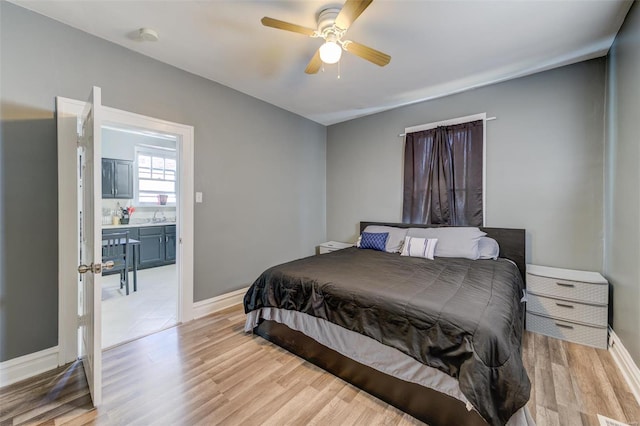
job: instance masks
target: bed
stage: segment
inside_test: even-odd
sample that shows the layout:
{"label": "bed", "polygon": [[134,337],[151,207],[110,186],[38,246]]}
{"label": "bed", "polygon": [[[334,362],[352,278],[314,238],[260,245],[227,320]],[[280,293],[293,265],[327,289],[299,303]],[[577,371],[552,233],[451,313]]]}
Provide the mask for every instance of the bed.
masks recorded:
{"label": "bed", "polygon": [[[294,261],[268,269],[251,286],[244,298],[244,305],[247,316],[246,330],[257,334],[431,425],[524,425],[533,424],[525,405],[529,397],[530,385],[521,357],[524,309],[520,300],[524,288],[525,252],[524,229],[480,228],[500,245],[500,260],[476,260],[437,257],[429,260],[380,251],[350,248]],[[422,225],[361,222],[361,233],[369,226],[389,226],[406,229],[428,228]]]}

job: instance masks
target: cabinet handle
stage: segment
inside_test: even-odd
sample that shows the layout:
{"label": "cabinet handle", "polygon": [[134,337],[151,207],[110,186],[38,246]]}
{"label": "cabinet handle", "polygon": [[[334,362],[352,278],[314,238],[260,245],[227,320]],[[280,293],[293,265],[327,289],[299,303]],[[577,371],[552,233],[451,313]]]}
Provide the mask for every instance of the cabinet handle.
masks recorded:
{"label": "cabinet handle", "polygon": [[557,285],[565,287],[575,287],[575,285],[573,284],[566,283],[556,282]]}
{"label": "cabinet handle", "polygon": [[115,188],[114,191],[115,195],[117,195],[117,188]]}
{"label": "cabinet handle", "polygon": [[558,323],[556,321],[555,325],[558,325],[556,326],[569,329],[573,329],[574,327],[569,325]]}
{"label": "cabinet handle", "polygon": [[574,306],[572,305],[560,303],[556,303],[557,306],[567,308],[574,308]]}

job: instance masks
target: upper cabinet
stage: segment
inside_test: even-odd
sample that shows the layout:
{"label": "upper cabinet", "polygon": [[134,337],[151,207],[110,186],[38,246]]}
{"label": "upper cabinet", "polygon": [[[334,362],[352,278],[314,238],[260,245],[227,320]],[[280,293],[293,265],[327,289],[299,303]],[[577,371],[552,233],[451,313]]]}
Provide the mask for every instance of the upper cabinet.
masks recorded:
{"label": "upper cabinet", "polygon": [[133,188],[133,162],[125,160],[102,158],[102,198],[134,199]]}

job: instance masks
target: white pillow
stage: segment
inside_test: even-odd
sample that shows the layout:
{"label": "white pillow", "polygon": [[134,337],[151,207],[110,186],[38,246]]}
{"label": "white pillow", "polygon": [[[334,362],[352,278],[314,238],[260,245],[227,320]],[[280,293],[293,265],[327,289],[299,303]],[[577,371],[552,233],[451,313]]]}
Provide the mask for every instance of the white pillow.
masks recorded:
{"label": "white pillow", "polygon": [[404,240],[407,233],[408,229],[404,228],[400,228],[388,226],[376,225],[370,225],[365,228],[363,232],[374,233],[389,233],[385,247],[385,251],[389,253],[397,253],[401,251]]}
{"label": "white pillow", "polygon": [[480,237],[478,245],[479,255],[479,259],[491,259],[496,260],[499,256],[499,245],[496,240],[488,237]]}
{"label": "white pillow", "polygon": [[480,238],[487,234],[474,227],[435,227],[433,228],[409,228],[407,236],[433,239],[437,239],[438,243],[435,252],[435,257],[447,257],[466,258],[474,260],[479,259],[479,254],[478,245]]}
{"label": "white pillow", "polygon": [[434,260],[434,254],[438,239],[429,239],[416,237],[412,237],[406,236],[404,242],[401,254],[401,256],[421,257],[427,259]]}

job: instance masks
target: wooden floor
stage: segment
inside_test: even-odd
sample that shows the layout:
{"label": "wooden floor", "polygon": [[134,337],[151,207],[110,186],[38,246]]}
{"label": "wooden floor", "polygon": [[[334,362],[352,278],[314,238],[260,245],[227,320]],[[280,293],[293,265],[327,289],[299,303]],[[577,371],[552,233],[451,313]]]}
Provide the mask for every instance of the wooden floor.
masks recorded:
{"label": "wooden floor", "polygon": [[[408,425],[421,423],[413,418],[258,337],[242,333],[245,315],[239,306],[190,323],[161,332],[104,352],[104,403],[98,410],[92,409],[81,365],[76,363],[19,383],[0,389],[0,425],[23,424],[73,425],[96,424],[123,425],[181,425],[204,424],[248,425],[313,424]],[[630,424],[640,422],[640,409],[607,352],[528,333],[525,337],[524,361],[533,385],[529,407],[538,425],[598,425],[596,412]]]}

